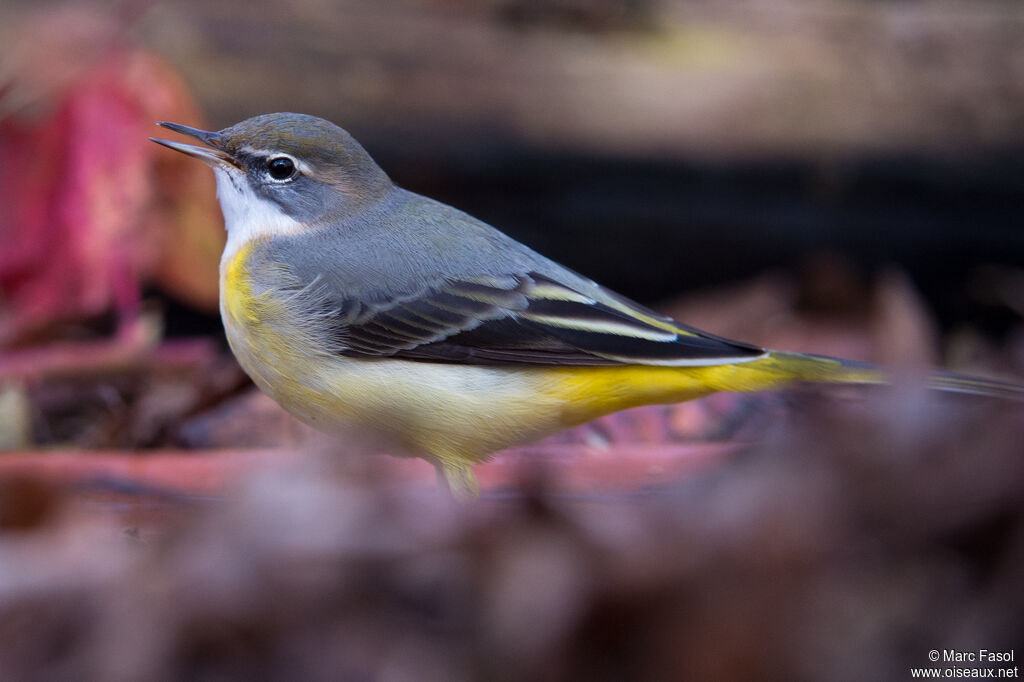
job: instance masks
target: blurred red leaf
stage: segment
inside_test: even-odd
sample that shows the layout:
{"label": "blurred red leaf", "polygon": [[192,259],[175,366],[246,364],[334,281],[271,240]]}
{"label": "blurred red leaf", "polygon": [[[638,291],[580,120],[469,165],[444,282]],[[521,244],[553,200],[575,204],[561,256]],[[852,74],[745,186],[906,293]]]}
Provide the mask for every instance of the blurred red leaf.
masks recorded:
{"label": "blurred red leaf", "polygon": [[137,312],[141,285],[151,279],[192,304],[213,307],[216,300],[216,266],[222,239],[212,187],[204,169],[159,152],[148,140],[155,119],[200,120],[199,114],[180,77],[159,58],[133,46],[120,37],[115,23],[80,9],[66,9],[34,16],[10,32],[16,38],[8,45],[14,70],[0,81],[0,306],[0,342],[10,341],[59,320],[77,319],[115,309],[121,320],[131,320]]}

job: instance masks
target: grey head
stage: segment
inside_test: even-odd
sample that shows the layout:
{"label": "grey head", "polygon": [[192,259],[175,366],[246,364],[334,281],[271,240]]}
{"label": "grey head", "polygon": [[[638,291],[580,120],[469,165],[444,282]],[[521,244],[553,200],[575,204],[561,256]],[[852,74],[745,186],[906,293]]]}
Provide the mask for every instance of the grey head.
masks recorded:
{"label": "grey head", "polygon": [[[384,196],[394,185],[359,143],[345,130],[324,119],[297,113],[276,113],[256,116],[216,132],[205,131],[174,123],[158,122],[161,126],[196,139],[206,146],[198,146],[151,138],[155,142],[204,161],[216,170],[218,190],[228,229],[231,233],[233,219],[253,221],[257,216],[272,222],[275,214],[308,228],[342,219],[361,205]],[[259,230],[259,226],[247,226],[246,231]]]}

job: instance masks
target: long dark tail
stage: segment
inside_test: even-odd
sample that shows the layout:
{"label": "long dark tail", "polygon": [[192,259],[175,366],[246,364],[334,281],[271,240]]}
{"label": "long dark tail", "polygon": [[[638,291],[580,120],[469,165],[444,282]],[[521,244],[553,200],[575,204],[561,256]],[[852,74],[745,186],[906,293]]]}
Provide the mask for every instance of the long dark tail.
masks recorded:
{"label": "long dark tail", "polygon": [[927,382],[929,388],[944,391],[996,397],[1013,400],[1024,401],[1024,386],[1008,382],[965,376],[952,373],[939,372],[929,375]]}
{"label": "long dark tail", "polygon": [[[806,354],[772,351],[766,362],[783,377],[791,381],[802,381],[822,383],[883,384],[890,381],[889,375],[881,368],[873,364]],[[927,388],[942,391],[987,396],[1020,401],[1024,401],[1024,385],[1008,382],[944,372],[935,372],[926,377]]]}

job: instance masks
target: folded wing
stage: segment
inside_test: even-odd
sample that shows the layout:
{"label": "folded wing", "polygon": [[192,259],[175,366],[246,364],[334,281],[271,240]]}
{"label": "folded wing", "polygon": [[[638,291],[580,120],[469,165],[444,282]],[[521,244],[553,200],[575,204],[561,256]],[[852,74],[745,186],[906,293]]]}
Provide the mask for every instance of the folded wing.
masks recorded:
{"label": "folded wing", "polygon": [[336,312],[336,334],[338,352],[351,357],[391,357],[422,361],[491,365],[540,365],[591,366],[629,364],[688,366],[727,364],[754,360],[766,354],[761,348],[735,342],[691,329],[602,288],[588,295],[536,271],[502,276],[490,276],[446,281],[417,294],[380,301],[332,300]]}

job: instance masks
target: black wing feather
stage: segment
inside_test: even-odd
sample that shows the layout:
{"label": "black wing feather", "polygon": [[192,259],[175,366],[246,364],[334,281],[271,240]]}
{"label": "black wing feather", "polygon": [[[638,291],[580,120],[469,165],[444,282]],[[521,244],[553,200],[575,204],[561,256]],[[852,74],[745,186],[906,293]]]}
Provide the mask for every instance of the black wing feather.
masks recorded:
{"label": "black wing feather", "polygon": [[490,365],[520,365],[527,364],[589,366],[628,364],[706,364],[721,358],[722,363],[759,357],[764,350],[691,330],[622,297],[607,296],[608,303],[600,302],[537,272],[497,279],[448,281],[421,294],[371,306],[341,305],[337,309],[351,312],[338,318],[339,353],[356,357],[391,357],[433,362]]}

